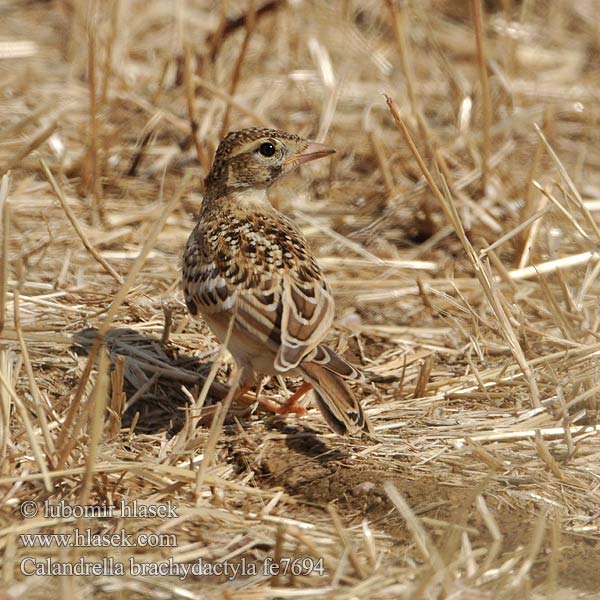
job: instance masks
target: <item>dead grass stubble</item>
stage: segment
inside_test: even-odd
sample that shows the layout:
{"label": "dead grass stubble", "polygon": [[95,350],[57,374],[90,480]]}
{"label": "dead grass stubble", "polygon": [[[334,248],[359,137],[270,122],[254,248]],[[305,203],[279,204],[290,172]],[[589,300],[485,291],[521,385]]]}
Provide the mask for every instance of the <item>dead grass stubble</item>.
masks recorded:
{"label": "dead grass stubble", "polygon": [[[600,180],[597,23],[593,2],[343,2],[265,0],[214,5],[202,2],[9,2],[0,8],[4,23],[0,46],[0,216],[0,576],[6,597],[267,598],[594,598],[598,587],[599,444],[597,414],[600,311],[598,301]],[[336,293],[338,321],[331,340],[366,372],[369,383],[358,391],[377,431],[377,440],[341,439],[329,433],[314,408],[303,419],[278,419],[235,406],[225,422],[231,364],[202,323],[190,321],[180,295],[179,258],[201,201],[201,182],[223,131],[250,125],[272,125],[325,140],[339,150],[335,158],[307,168],[273,190],[272,201],[295,218],[310,238]],[[151,562],[256,564],[260,572],[240,577],[23,577],[18,567],[25,556],[73,563],[80,559]],[[179,515],[173,519],[20,518],[22,501],[76,504],[174,503]],[[174,534],[176,545],[133,548],[23,548],[21,533],[67,533],[88,528],[95,533]],[[323,574],[262,573],[260,565],[287,557],[323,562]],[[283,382],[271,381],[260,393],[284,400]],[[212,428],[203,424],[201,409],[214,415]]]}

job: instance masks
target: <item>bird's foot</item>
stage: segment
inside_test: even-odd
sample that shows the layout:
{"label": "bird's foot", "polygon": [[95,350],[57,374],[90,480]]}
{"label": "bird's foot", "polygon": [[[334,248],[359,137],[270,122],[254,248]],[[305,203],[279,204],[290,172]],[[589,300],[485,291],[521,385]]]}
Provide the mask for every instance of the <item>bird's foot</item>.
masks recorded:
{"label": "bird's foot", "polygon": [[267,399],[259,400],[260,405],[268,411],[276,414],[283,415],[293,413],[300,415],[300,416],[306,414],[307,410],[300,406],[290,406],[287,400],[283,405],[275,401]]}
{"label": "bird's foot", "polygon": [[261,404],[268,410],[277,414],[283,415],[293,413],[300,415],[304,415],[307,411],[302,407],[296,405],[297,401],[309,391],[312,389],[312,385],[308,383],[303,383],[292,395],[286,402],[282,404],[266,399],[260,401]]}

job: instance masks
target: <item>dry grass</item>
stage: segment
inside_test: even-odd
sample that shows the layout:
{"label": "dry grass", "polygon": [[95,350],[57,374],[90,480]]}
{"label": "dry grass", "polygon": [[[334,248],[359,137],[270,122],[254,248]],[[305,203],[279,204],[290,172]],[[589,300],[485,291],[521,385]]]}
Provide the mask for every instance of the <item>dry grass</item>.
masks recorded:
{"label": "dry grass", "polygon": [[[0,4],[0,215],[0,539],[2,598],[350,598],[597,598],[600,488],[598,417],[600,334],[598,212],[600,208],[600,100],[598,6],[594,1],[560,2],[503,1],[341,2],[264,0],[222,3],[144,0],[6,1]],[[273,189],[272,201],[294,217],[309,237],[336,292],[338,320],[330,341],[366,371],[368,382],[359,392],[376,429],[376,439],[343,439],[329,433],[316,410],[284,420],[235,404],[226,415],[231,364],[202,323],[191,321],[182,302],[178,261],[202,199],[201,183],[223,129],[269,124],[327,141],[339,150],[333,160],[313,164]],[[70,577],[23,576],[18,565],[28,556],[63,563],[116,561],[246,565],[246,574],[178,577],[108,573]],[[83,532],[174,535],[175,544],[159,547],[24,547],[21,534]],[[176,506],[177,518],[107,518],[43,517],[43,502],[111,506],[123,501]],[[262,574],[265,561],[288,557],[323,562],[322,575]],[[269,381],[260,393],[277,400],[288,394],[282,381]],[[18,507],[28,499],[41,507],[38,517],[23,519]]]}

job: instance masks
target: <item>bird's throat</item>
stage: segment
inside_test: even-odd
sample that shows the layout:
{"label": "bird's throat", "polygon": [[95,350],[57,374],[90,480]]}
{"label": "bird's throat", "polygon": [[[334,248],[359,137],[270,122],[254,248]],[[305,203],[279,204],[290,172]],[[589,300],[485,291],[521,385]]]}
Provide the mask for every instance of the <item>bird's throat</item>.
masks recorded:
{"label": "bird's throat", "polygon": [[267,191],[266,188],[246,188],[246,189],[234,191],[229,194],[234,203],[241,207],[248,208],[263,208],[270,205],[267,195]]}

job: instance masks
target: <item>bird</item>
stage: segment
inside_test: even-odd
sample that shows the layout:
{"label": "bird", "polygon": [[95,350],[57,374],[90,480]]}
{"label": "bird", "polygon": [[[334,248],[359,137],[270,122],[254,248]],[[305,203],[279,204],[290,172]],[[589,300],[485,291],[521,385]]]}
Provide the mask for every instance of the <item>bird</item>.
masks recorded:
{"label": "bird", "polygon": [[255,385],[257,375],[299,376],[304,382],[285,404],[270,409],[283,413],[296,411],[295,402],[306,392],[313,388],[317,406],[331,430],[340,435],[372,432],[372,427],[360,404],[345,380],[364,381],[361,372],[321,341],[331,328],[334,317],[334,302],[331,289],[310,248],[308,241],[294,222],[273,207],[266,193],[272,184],[300,165],[335,153],[334,148],[278,129],[251,127],[230,132],[219,143],[211,169],[205,179],[204,195],[198,219],[185,246],[182,264],[182,283],[185,302],[191,315],[196,318],[202,317],[215,335],[227,348],[241,371],[236,397],[240,397]]}

